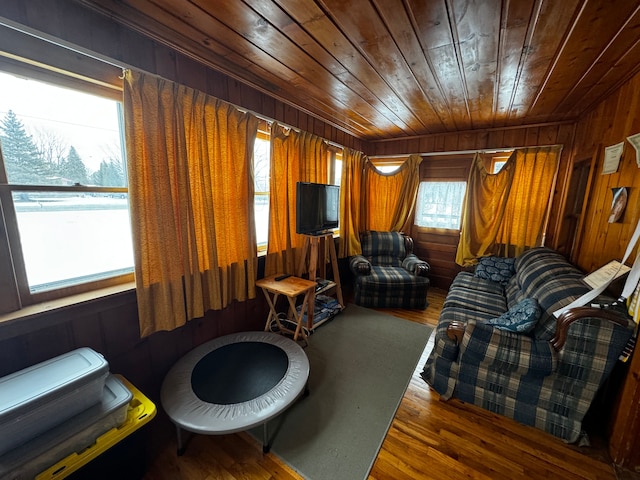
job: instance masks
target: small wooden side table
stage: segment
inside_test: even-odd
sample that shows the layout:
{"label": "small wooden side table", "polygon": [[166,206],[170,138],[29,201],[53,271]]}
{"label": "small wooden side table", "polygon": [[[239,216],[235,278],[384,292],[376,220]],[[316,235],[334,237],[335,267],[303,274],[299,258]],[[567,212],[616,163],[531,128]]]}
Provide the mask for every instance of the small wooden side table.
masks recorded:
{"label": "small wooden side table", "polygon": [[[303,318],[309,307],[309,301],[317,286],[316,282],[293,276],[288,277],[279,281],[274,280],[280,275],[274,275],[256,281],[256,285],[262,289],[270,309],[265,326],[265,331],[269,331],[272,320],[275,320],[280,331],[293,334],[293,340],[297,341],[298,335],[302,335],[305,340],[307,336],[302,327]],[[276,307],[277,301],[280,295],[286,295],[289,305],[288,319],[293,321],[296,325],[295,331],[284,326],[280,321]],[[304,295],[299,314],[296,308],[297,296]]]}

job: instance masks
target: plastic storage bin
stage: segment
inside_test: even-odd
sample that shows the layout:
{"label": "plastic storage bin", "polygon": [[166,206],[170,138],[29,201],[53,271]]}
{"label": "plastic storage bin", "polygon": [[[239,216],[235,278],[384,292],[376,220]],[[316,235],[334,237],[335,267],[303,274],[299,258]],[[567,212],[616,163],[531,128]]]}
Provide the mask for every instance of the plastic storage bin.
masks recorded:
{"label": "plastic storage bin", "polygon": [[[122,425],[107,432],[98,438],[93,445],[79,453],[73,453],[51,466],[35,477],[38,480],[61,480],[68,477],[78,480],[93,479],[126,479],[132,476],[139,479],[143,475],[136,475],[136,472],[144,472],[145,462],[144,448],[146,442],[139,443],[141,439],[140,434],[147,433],[141,431],[143,426],[154,418],[156,414],[156,407],[147,397],[124,377],[116,375],[133,395],[127,411],[127,418]],[[124,455],[119,455],[124,451]]]}
{"label": "plastic storage bin", "polygon": [[89,348],[80,348],[1,378],[0,379],[0,456],[73,417],[79,413],[100,402],[109,369],[108,363],[100,354]]}
{"label": "plastic storage bin", "polygon": [[0,478],[8,480],[32,479],[45,469],[71,454],[81,452],[94,444],[97,438],[111,430],[119,427],[126,421],[129,405],[134,396],[117,377],[110,375],[106,380],[100,402],[69,419],[65,422],[43,433],[36,438],[5,454],[0,457]]}

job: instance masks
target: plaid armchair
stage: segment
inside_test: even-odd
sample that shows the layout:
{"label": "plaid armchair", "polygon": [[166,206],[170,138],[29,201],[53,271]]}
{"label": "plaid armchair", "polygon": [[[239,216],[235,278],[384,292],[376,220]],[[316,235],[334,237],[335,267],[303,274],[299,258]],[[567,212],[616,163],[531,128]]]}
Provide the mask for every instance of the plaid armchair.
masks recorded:
{"label": "plaid armchair", "polygon": [[369,231],[361,234],[362,254],[351,257],[349,264],[351,271],[355,274],[354,301],[357,305],[368,307],[425,309],[427,305],[427,291],[430,283],[427,277],[430,267],[428,263],[419,259],[413,252],[413,239],[400,232],[389,232]]}

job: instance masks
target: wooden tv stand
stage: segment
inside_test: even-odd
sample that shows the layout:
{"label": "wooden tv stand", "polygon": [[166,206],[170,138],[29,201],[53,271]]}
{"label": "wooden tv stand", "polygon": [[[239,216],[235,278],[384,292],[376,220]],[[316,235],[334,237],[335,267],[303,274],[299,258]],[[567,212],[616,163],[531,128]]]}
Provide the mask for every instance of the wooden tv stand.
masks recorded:
{"label": "wooden tv stand", "polygon": [[[327,258],[330,263],[333,278],[317,288],[312,292],[308,302],[307,327],[309,331],[333,317],[329,317],[320,322],[314,323],[313,315],[314,317],[315,296],[321,294],[334,294],[342,310],[345,306],[342,294],[340,279],[338,268],[337,257],[333,235],[332,233],[318,235],[306,235],[302,254],[297,271],[297,276],[301,277],[306,270],[308,270],[308,279],[314,281],[319,278],[324,281],[327,280]],[[308,269],[305,269],[305,265],[308,265]]]}

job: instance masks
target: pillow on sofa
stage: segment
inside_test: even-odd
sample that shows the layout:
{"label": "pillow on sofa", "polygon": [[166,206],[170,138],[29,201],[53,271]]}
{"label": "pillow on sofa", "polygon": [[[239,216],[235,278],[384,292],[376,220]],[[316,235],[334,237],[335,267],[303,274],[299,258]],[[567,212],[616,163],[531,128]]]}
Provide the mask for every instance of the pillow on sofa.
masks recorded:
{"label": "pillow on sofa", "polygon": [[486,321],[486,323],[491,325],[498,329],[520,333],[528,333],[534,328],[541,314],[541,310],[536,299],[532,298],[525,298],[506,312],[500,316]]}
{"label": "pillow on sofa", "polygon": [[503,286],[507,284],[509,280],[515,273],[515,258],[505,257],[488,256],[480,258],[474,272],[475,276],[484,279],[493,281],[502,284]]}

